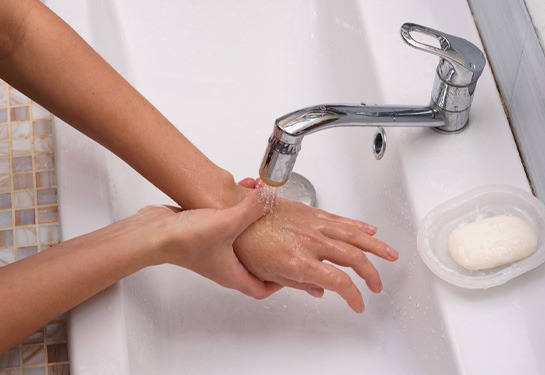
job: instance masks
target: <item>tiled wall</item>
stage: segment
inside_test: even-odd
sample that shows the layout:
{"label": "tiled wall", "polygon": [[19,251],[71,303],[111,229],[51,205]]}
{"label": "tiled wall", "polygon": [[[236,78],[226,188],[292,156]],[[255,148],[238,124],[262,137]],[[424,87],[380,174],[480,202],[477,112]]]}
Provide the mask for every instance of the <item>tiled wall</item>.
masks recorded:
{"label": "tiled wall", "polygon": [[[49,112],[0,80],[0,267],[45,250],[59,242],[59,225],[53,137],[51,116]],[[63,315],[39,330],[5,354],[0,354],[0,375],[46,375],[69,374],[66,327],[66,319]],[[2,288],[10,286],[1,285]]]}
{"label": "tiled wall", "polygon": [[538,38],[536,30],[528,13],[524,0],[469,0],[482,38],[487,50],[488,56],[505,103],[516,138],[531,182],[538,198],[545,201],[545,124],[545,55]]}

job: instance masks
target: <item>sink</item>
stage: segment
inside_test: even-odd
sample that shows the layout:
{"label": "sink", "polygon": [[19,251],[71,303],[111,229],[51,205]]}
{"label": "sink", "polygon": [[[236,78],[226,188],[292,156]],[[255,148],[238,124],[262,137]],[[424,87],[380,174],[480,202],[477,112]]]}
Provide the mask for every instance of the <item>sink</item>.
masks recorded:
{"label": "sink", "polygon": [[[485,290],[467,290],[445,283],[428,270],[417,254],[416,235],[421,219],[438,204],[481,185],[504,184],[531,191],[491,73],[487,66],[479,82],[468,129],[459,135],[445,136],[428,129],[387,129],[388,148],[380,162],[373,157],[372,144],[376,128],[336,129],[306,137],[295,170],[310,180],[316,190],[318,207],[340,215],[363,220],[380,228],[377,237],[400,251],[400,259],[394,263],[372,258],[382,277],[384,292],[376,295],[367,290],[363,281],[347,270],[363,292],[366,308],[364,315],[354,314],[340,297],[328,292],[320,300],[297,290],[284,289],[261,302],[224,288],[187,270],[168,265],[147,268],[113,285],[70,312],[69,329],[71,374],[328,374],[332,373],[429,374],[537,374],[545,372],[544,301],[539,297],[545,288],[545,270],[542,266],[501,286]],[[438,60],[406,47],[399,37],[399,26],[410,20],[468,39],[483,49],[466,0],[376,2],[371,0],[316,1],[311,0],[263,2],[247,0],[202,1],[170,1],[159,7],[156,2],[127,0],[66,2],[46,0],[46,4],[59,14],[213,161],[233,173],[237,179],[256,175],[275,118],[316,103],[355,102],[427,105]],[[130,215],[147,204],[173,202],[109,152],[55,118],[57,166],[62,240],[78,236]],[[223,148],[226,139],[245,140],[239,151]]]}

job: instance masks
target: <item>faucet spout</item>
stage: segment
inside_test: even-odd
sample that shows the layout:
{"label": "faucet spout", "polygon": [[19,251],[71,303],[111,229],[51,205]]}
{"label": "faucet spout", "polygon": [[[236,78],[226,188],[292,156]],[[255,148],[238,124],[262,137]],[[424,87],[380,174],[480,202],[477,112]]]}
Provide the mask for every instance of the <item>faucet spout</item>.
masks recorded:
{"label": "faucet spout", "polygon": [[445,119],[442,113],[431,107],[403,106],[369,106],[364,104],[358,105],[322,105],[310,107],[293,112],[277,119],[275,125],[274,130],[268,142],[268,146],[260,168],[260,177],[267,184],[273,186],[280,186],[286,183],[290,175],[301,147],[301,143],[304,136],[318,131],[336,127],[368,126],[397,127],[428,127],[437,128],[445,125]]}
{"label": "faucet spout", "polygon": [[[404,41],[410,46],[422,51],[436,55],[440,58],[431,95],[430,106],[368,106],[364,104],[358,105],[322,105],[305,108],[291,113],[277,119],[260,168],[260,176],[265,183],[272,186],[279,186],[286,183],[294,166],[304,136],[324,129],[343,126],[419,127],[430,127],[442,133],[453,134],[463,131],[468,125],[469,113],[478,79],[481,75],[486,63],[484,55],[480,49],[468,41],[427,27],[410,23],[406,23],[401,26],[400,33]],[[439,48],[415,40],[412,34],[422,34],[436,38],[440,45]]]}

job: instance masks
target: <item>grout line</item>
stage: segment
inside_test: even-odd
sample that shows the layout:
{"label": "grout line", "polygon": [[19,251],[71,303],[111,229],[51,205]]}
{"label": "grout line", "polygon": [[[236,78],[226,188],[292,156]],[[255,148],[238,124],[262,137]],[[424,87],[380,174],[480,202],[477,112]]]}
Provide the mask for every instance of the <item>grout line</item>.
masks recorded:
{"label": "grout line", "polygon": [[[2,123],[2,127],[7,127],[7,139],[2,139],[7,145],[6,155],[0,156],[1,161],[7,159],[9,171],[0,176],[9,178],[9,190],[0,191],[0,194],[10,194],[9,199],[12,207],[1,209],[0,213],[11,211],[11,225],[0,228],[0,231],[11,231],[12,237],[11,247],[0,242],[0,250],[9,249],[13,250],[13,261],[17,261],[23,253],[19,254],[19,248],[34,248],[28,256],[60,243],[60,224],[58,216],[58,202],[56,177],[54,139],[51,114],[45,118],[34,119],[34,107],[36,103],[27,98],[27,104],[11,104],[10,94],[16,90],[0,79],[0,92],[6,92],[6,123]],[[68,355],[68,343],[66,315],[62,314],[37,331],[40,342],[24,344],[27,338],[15,346],[9,352],[18,358],[18,366],[12,366],[0,369],[0,374],[5,372],[23,374],[23,369],[45,369],[41,373],[45,375],[50,374],[50,366],[69,366],[69,361],[49,362],[48,348],[52,345],[64,345],[62,355]],[[34,356],[38,355],[41,350],[44,357],[39,359],[40,363],[25,366],[25,353],[24,348],[41,348],[36,350]],[[17,225],[17,212],[31,209],[34,215],[33,224]],[[48,341],[48,327],[54,324],[59,324],[58,328],[52,328],[62,330],[62,340]],[[55,196],[54,201],[38,204],[38,192],[53,189]],[[23,108],[28,106],[27,120],[12,119],[12,108]],[[29,193],[32,197],[32,202],[16,207],[16,193]],[[16,159],[30,157],[30,169],[15,171],[15,159],[28,163],[28,159]],[[31,174],[32,186],[24,185],[25,189],[16,189],[16,185],[20,182],[27,184],[30,178],[24,178],[18,183],[15,177]],[[43,234],[48,237],[53,234],[53,241],[47,241],[42,237],[41,228],[52,228]],[[46,178],[40,182],[48,181],[47,186],[38,186],[38,181],[42,175]],[[40,124],[40,135],[36,134],[35,122]],[[19,145],[26,147],[29,143],[30,150],[20,151]],[[28,137],[24,136],[25,127],[24,123],[28,124]],[[17,145],[17,153],[14,152],[14,141],[19,141]],[[17,235],[17,230],[22,230],[20,240]],[[35,231],[35,240],[28,243],[23,243],[34,237]],[[37,161],[37,155],[47,155]],[[47,168],[49,161],[53,163],[52,168]],[[41,222],[39,215],[40,211],[44,214]],[[28,363],[30,358],[38,359],[26,354]],[[35,150],[38,143],[40,152]],[[45,194],[44,198],[49,199],[49,194]],[[9,356],[4,362],[8,365]],[[27,229],[33,234],[27,235]],[[0,361],[4,358],[0,353]],[[42,164],[45,168],[39,168]]]}

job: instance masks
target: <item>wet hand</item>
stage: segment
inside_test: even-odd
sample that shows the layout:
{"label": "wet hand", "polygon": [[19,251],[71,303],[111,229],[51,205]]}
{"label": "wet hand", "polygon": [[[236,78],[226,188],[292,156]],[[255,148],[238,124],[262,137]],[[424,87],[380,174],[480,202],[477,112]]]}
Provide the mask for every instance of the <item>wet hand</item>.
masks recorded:
{"label": "wet hand", "polygon": [[245,294],[259,299],[264,298],[282,288],[274,283],[263,281],[250,274],[246,268],[240,263],[233,250],[233,242],[248,226],[265,215],[270,209],[270,204],[260,199],[260,190],[253,190],[237,205],[224,210],[206,209],[189,210],[183,211],[179,208],[166,206],[149,206],[139,211],[139,221],[145,222],[148,229],[144,236],[156,236],[159,240],[155,245],[157,257],[156,263],[171,263],[191,270],[218,283],[225,287],[235,289]]}
{"label": "wet hand", "polygon": [[323,262],[325,260],[339,266],[350,267],[365,281],[370,290],[377,293],[382,292],[382,284],[378,272],[365,253],[370,253],[390,261],[395,261],[398,257],[398,252],[379,240],[373,237],[377,229],[367,224],[335,215],[310,207],[298,202],[278,197],[273,211],[249,227],[235,242],[235,252],[238,258],[251,273],[260,279],[280,285],[301,289],[316,297],[321,297],[325,289],[337,292],[355,312],[364,312],[364,303],[360,292],[348,274],[332,264]]}

